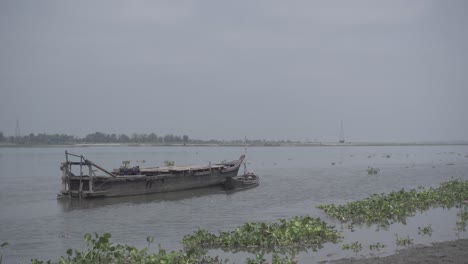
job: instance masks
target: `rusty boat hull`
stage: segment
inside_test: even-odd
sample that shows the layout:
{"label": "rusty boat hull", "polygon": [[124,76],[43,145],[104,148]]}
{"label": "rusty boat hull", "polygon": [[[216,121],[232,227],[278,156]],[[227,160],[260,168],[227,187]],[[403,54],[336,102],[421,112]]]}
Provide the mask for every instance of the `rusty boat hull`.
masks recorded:
{"label": "rusty boat hull", "polygon": [[[62,173],[62,189],[59,194],[59,197],[81,197],[85,198],[100,197],[125,196],[169,192],[221,185],[229,178],[235,177],[238,174],[239,168],[245,157],[243,154],[238,160],[211,165],[203,166],[198,165],[179,167],[178,166],[149,168],[132,170],[132,175],[121,175],[115,170],[112,172],[107,171],[91,161],[87,160],[82,156],[66,153],[66,161],[62,163],[61,167]],[[80,166],[80,175],[72,174],[71,166]],[[73,162],[67,159],[70,154],[81,159]],[[95,171],[101,171],[105,175],[95,175]]]}

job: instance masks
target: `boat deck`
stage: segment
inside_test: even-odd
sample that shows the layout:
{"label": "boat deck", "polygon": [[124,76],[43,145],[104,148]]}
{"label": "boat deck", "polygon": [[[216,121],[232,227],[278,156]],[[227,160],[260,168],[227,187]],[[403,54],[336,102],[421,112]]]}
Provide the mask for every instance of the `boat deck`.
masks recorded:
{"label": "boat deck", "polygon": [[199,171],[213,169],[219,169],[227,167],[227,165],[223,165],[217,164],[215,165],[210,166],[202,165],[182,166],[155,167],[143,168],[142,169],[141,167],[140,172],[144,174],[145,173],[166,172],[172,171],[173,172],[194,171]]}

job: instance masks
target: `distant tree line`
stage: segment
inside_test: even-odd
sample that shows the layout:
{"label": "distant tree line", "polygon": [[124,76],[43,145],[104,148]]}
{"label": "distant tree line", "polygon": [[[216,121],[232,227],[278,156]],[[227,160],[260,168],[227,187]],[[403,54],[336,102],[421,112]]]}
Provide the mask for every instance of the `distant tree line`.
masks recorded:
{"label": "distant tree line", "polygon": [[134,144],[156,144],[160,145],[169,144],[231,144],[240,145],[244,144],[257,145],[277,145],[283,143],[296,143],[298,142],[287,141],[245,140],[236,140],[226,141],[210,139],[212,140],[204,140],[190,139],[188,135],[179,135],[167,134],[163,136],[159,136],[155,133],[145,134],[140,134],[134,133],[130,135],[122,134],[108,134],[100,132],[89,134],[81,138],[72,135],[60,134],[48,134],[42,133],[36,134],[32,133],[20,137],[6,136],[0,131],[0,143],[27,145],[50,145],[73,144],[99,143]]}
{"label": "distant tree line", "polygon": [[130,136],[123,134],[108,134],[100,132],[89,134],[82,138],[70,135],[62,134],[49,134],[41,133],[37,134],[31,133],[28,135],[18,137],[10,136],[8,137],[4,136],[3,132],[0,132],[0,142],[19,144],[66,144],[89,143],[151,143],[155,144],[174,143],[190,143],[190,138],[186,135],[181,136],[177,135],[169,134],[163,136],[159,136],[154,133],[146,134],[140,134],[134,133]]}

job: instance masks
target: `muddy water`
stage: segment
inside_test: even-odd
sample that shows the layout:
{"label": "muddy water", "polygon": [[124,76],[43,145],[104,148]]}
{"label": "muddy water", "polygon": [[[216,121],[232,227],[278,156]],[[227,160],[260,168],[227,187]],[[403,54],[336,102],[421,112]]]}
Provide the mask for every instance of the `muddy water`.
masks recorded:
{"label": "muddy water", "polygon": [[[442,182],[455,178],[468,179],[468,146],[412,146],[390,147],[381,146],[377,147],[260,147],[248,149],[249,168],[254,170],[261,178],[260,187],[227,195],[221,188],[213,188],[163,194],[90,200],[57,200],[56,195],[60,187],[59,163],[63,160],[65,148],[0,148],[0,242],[8,240],[9,246],[3,250],[4,263],[28,262],[32,258],[51,259],[55,260],[69,248],[83,248],[83,234],[90,232],[112,232],[114,242],[131,244],[142,247],[146,245],[146,236],[153,235],[157,243],[167,249],[180,249],[182,237],[191,233],[199,227],[208,229],[213,232],[232,229],[248,221],[274,221],[279,218],[288,218],[295,215],[308,215],[321,217],[341,228],[339,224],[326,217],[316,206],[325,203],[342,203],[364,198],[372,194],[426,186],[437,186]],[[328,244],[317,252],[302,252],[296,258],[305,263],[356,256],[388,255],[396,249],[395,234],[405,237],[410,236],[416,245],[467,237],[467,233],[455,231],[456,210],[434,209],[409,219],[406,225],[394,224],[387,230],[376,231],[377,227],[358,227],[352,232],[344,227],[345,239],[342,243],[362,242],[363,250],[357,253],[341,250],[341,244]],[[237,159],[243,152],[244,148],[230,147],[74,147],[67,150],[81,154],[108,169],[120,166],[123,160],[131,160],[133,165],[146,166],[159,166],[166,160],[173,160],[177,165],[198,164]],[[236,260],[239,264],[248,254],[235,254],[216,250],[211,252]],[[433,231],[431,236],[417,235],[418,227],[432,225]],[[368,250],[369,245],[377,242],[387,244],[384,249],[377,252]],[[366,170],[369,166],[380,168],[380,174],[368,175]]]}

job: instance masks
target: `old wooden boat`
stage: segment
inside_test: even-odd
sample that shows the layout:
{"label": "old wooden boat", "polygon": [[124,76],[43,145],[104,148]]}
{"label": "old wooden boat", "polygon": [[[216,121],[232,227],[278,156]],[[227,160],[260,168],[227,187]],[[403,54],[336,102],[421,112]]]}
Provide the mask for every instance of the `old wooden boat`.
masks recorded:
{"label": "old wooden boat", "polygon": [[[132,167],[133,168],[123,167],[110,172],[89,160],[85,159],[82,155],[71,154],[66,151],[65,154],[66,160],[61,164],[62,176],[62,189],[58,195],[62,197],[82,197],[86,198],[95,197],[120,196],[166,192],[191,189],[211,186],[223,184],[227,178],[236,176],[245,156],[243,155],[237,160],[216,164],[203,166],[199,165],[187,166],[171,166],[146,168]],[[95,173],[100,171],[101,175]],[[75,162],[69,159],[74,158]],[[74,173],[73,170],[80,170]]]}
{"label": "old wooden boat", "polygon": [[249,172],[242,175],[232,177],[228,177],[224,183],[224,186],[226,190],[236,190],[234,191],[247,189],[255,187],[259,185],[259,177],[252,172]]}

